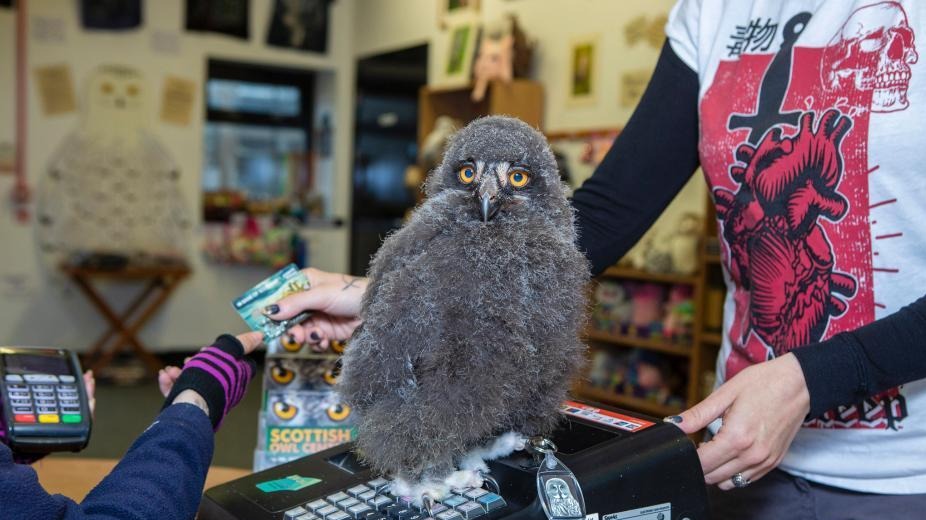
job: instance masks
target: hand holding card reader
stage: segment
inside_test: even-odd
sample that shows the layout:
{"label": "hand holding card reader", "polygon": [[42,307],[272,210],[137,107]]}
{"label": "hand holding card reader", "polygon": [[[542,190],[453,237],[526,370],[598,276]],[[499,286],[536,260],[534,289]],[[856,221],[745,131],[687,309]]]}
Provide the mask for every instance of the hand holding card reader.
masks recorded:
{"label": "hand holding card reader", "polygon": [[[389,489],[390,478],[375,474],[351,452],[352,444],[345,444],[206,490],[197,518],[205,520],[548,520],[538,493],[539,456],[523,451],[488,463],[493,481],[480,488],[455,489],[427,511],[414,505],[410,497],[394,496]],[[694,444],[675,425],[602,406],[569,401],[563,405],[564,422],[551,439],[557,447],[556,455],[574,474],[584,498],[586,516],[600,520],[703,520],[708,518],[706,488]],[[565,511],[570,499],[580,494],[565,479],[546,479],[550,512]]]}
{"label": "hand holding card reader", "polygon": [[0,347],[0,394],[4,424],[8,441],[13,450],[22,453],[45,453],[57,451],[79,451],[88,444],[91,428],[91,416],[80,364],[75,354],[65,349],[49,348]]}

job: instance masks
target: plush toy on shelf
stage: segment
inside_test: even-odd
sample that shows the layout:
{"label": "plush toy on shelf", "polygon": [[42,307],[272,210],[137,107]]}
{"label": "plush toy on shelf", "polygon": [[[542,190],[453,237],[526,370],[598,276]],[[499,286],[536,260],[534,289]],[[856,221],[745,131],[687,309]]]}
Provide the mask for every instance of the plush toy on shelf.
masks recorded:
{"label": "plush toy on shelf", "polygon": [[677,284],[670,287],[668,299],[665,306],[666,311],[663,323],[663,336],[681,343],[690,342],[693,328],[694,315],[693,292],[693,286],[686,284]]}
{"label": "plush toy on shelf", "polygon": [[676,395],[681,386],[681,380],[673,370],[671,364],[667,361],[665,356],[645,350],[635,349],[627,359],[626,380],[621,390],[624,394],[654,402],[663,405],[680,405],[682,400]]}
{"label": "plush toy on shelf", "polygon": [[662,326],[662,303],[664,299],[664,287],[654,283],[634,283],[629,285],[632,301],[631,334],[645,338],[660,334]]}
{"label": "plush toy on shelf", "polygon": [[622,283],[610,280],[602,280],[595,288],[595,299],[596,305],[593,317],[593,325],[596,330],[613,334],[626,334],[632,314],[632,304]]}
{"label": "plush toy on shelf", "polygon": [[532,51],[532,47],[523,31],[520,27],[515,16],[510,14],[498,21],[486,24],[483,30],[473,69],[474,77],[474,88],[470,98],[475,102],[483,101],[489,82],[495,80],[506,82],[511,82],[514,77],[524,77],[528,75]]}

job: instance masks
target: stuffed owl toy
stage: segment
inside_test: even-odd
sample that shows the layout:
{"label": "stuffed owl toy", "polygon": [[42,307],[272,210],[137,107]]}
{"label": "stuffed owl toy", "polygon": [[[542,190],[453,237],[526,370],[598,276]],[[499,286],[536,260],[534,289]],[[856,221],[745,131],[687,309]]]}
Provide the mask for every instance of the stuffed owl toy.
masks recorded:
{"label": "stuffed owl toy", "polygon": [[425,187],[427,198],[402,228],[387,238],[372,262],[361,312],[363,320],[343,358],[343,370],[338,386],[343,399],[359,414],[357,451],[377,471],[394,476],[403,495],[442,494],[451,485],[480,485],[486,459],[505,455],[518,448],[526,436],[550,433],[558,421],[558,409],[586,354],[579,337],[585,314],[584,286],[590,277],[586,257],[577,250],[573,216],[552,153],[543,135],[515,118],[493,116],[477,119],[451,137],[442,162],[430,175]]}

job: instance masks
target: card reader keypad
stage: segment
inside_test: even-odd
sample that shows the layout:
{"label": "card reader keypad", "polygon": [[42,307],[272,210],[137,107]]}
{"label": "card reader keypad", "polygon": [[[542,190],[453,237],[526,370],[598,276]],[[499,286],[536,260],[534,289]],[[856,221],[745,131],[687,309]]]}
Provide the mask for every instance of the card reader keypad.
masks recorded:
{"label": "card reader keypad", "polygon": [[334,494],[295,506],[284,513],[284,520],[473,520],[493,512],[505,506],[506,502],[501,496],[480,488],[455,488],[442,501],[434,503],[429,510],[415,505],[410,497],[395,496],[389,490],[389,479],[378,478],[361,485],[357,485]]}
{"label": "card reader keypad", "polygon": [[28,374],[24,375],[6,374],[5,379],[8,398],[12,409],[13,421],[17,423],[72,424],[80,423],[82,419],[78,389],[75,376],[58,376],[46,374]]}

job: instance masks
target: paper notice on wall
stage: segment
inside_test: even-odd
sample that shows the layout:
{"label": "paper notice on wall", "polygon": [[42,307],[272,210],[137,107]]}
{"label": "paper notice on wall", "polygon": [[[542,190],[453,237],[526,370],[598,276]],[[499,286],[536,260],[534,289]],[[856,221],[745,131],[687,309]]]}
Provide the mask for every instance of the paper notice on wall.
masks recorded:
{"label": "paper notice on wall", "polygon": [[15,144],[11,142],[0,141],[0,175],[12,173],[15,166]]}
{"label": "paper notice on wall", "polygon": [[34,68],[36,86],[45,116],[53,116],[76,111],[76,105],[73,82],[69,65],[62,64]]}
{"label": "paper notice on wall", "polygon": [[191,80],[170,76],[165,79],[162,95],[162,102],[160,114],[161,120],[167,123],[183,126],[190,125],[195,93],[195,82]]}
{"label": "paper notice on wall", "polygon": [[31,31],[30,36],[33,41],[48,44],[62,44],[66,42],[65,33],[65,22],[63,18],[57,17],[33,16],[31,19]]}
{"label": "paper notice on wall", "polygon": [[176,31],[157,30],[153,30],[150,37],[150,46],[152,51],[165,54],[176,55],[180,54],[180,33]]}

